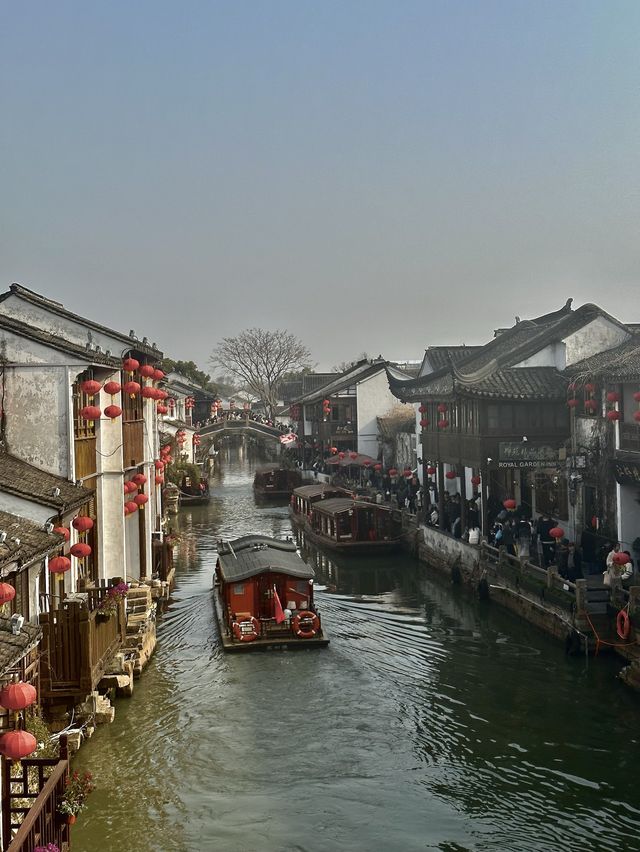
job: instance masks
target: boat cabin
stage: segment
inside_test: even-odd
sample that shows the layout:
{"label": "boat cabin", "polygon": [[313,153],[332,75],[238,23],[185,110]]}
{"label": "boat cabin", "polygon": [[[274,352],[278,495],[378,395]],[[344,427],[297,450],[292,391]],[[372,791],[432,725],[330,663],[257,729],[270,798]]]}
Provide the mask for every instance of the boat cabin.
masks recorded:
{"label": "boat cabin", "polygon": [[250,535],[228,542],[219,542],[214,588],[218,616],[225,650],[235,650],[237,645],[270,644],[292,646],[303,640],[313,644],[327,644],[313,597],[315,571],[298,556],[294,541],[273,539],[266,536]]}
{"label": "boat cabin", "polygon": [[310,516],[312,507],[317,501],[339,497],[352,499],[351,492],[343,488],[327,483],[318,483],[301,486],[294,490],[291,500],[291,507],[294,520],[304,519]]}
{"label": "boat cabin", "polygon": [[299,470],[290,468],[282,468],[275,465],[259,468],[255,473],[253,486],[256,496],[266,498],[288,499],[293,489],[302,484],[302,476]]}
{"label": "boat cabin", "polygon": [[338,497],[316,501],[311,507],[310,530],[319,542],[344,550],[367,550],[388,549],[400,543],[401,529],[401,521],[396,519],[390,508],[376,504],[343,497]]}

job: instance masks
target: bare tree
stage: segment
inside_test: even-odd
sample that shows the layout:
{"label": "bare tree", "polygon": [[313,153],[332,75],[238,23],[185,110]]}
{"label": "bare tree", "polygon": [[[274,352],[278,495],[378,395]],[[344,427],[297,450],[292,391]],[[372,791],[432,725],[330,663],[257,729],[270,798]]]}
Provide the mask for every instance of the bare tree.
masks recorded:
{"label": "bare tree", "polygon": [[277,392],[279,384],[285,373],[310,367],[310,353],[303,343],[291,333],[281,330],[271,331],[255,328],[241,331],[237,336],[224,338],[212,351],[211,363],[222,368],[225,372],[238,378],[248,390],[257,396],[264,405],[269,417],[274,418],[277,401]]}

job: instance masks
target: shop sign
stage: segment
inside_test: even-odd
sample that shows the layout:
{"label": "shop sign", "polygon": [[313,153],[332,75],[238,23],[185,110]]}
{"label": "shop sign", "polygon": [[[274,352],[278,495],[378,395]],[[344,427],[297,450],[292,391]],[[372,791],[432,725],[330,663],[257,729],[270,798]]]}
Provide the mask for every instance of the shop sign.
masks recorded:
{"label": "shop sign", "polygon": [[614,460],[612,463],[615,478],[618,484],[625,485],[640,485],[640,463],[619,461]]}
{"label": "shop sign", "polygon": [[549,445],[535,445],[528,442],[499,442],[498,468],[519,468],[528,469],[554,467],[559,464],[559,453],[557,449]]}

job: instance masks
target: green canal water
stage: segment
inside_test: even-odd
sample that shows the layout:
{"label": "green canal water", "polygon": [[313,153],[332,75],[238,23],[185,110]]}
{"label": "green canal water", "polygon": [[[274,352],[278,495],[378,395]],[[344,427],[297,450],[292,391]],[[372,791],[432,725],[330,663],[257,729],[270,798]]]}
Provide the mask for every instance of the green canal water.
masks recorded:
{"label": "green canal water", "polygon": [[332,641],[327,650],[225,656],[220,649],[210,593],[217,540],[254,532],[278,536],[291,534],[287,506],[256,506],[251,489],[254,464],[239,448],[223,451],[212,485],[212,504],[181,512],[174,525],[183,537],[177,549],[177,580],[173,602],[159,623],[159,648],[131,698],[118,701],[115,724],[100,728],[75,761],[75,766],[92,769],[99,783],[73,832],[73,852],[347,852],[417,852],[421,850],[640,850],[639,699],[616,680],[617,663],[611,658],[566,658],[563,647],[503,611],[443,582],[407,556],[340,561],[314,553],[319,577],[316,599]]}

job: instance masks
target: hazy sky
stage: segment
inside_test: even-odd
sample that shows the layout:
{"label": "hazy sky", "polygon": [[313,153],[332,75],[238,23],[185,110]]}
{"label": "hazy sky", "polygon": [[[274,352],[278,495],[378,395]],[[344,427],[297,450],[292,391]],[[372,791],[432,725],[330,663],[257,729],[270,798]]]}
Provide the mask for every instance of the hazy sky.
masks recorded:
{"label": "hazy sky", "polygon": [[295,0],[208,2],[5,2],[0,22],[1,211],[0,284],[17,281],[107,325],[149,336],[172,357],[196,360],[204,368],[215,341],[249,326],[290,329],[304,339],[322,369],[365,352],[390,358],[419,358],[427,344],[484,342],[496,327],[561,306],[570,295],[578,302],[595,301],[622,319],[640,321],[640,99],[640,1],[480,0],[438,2]]}

